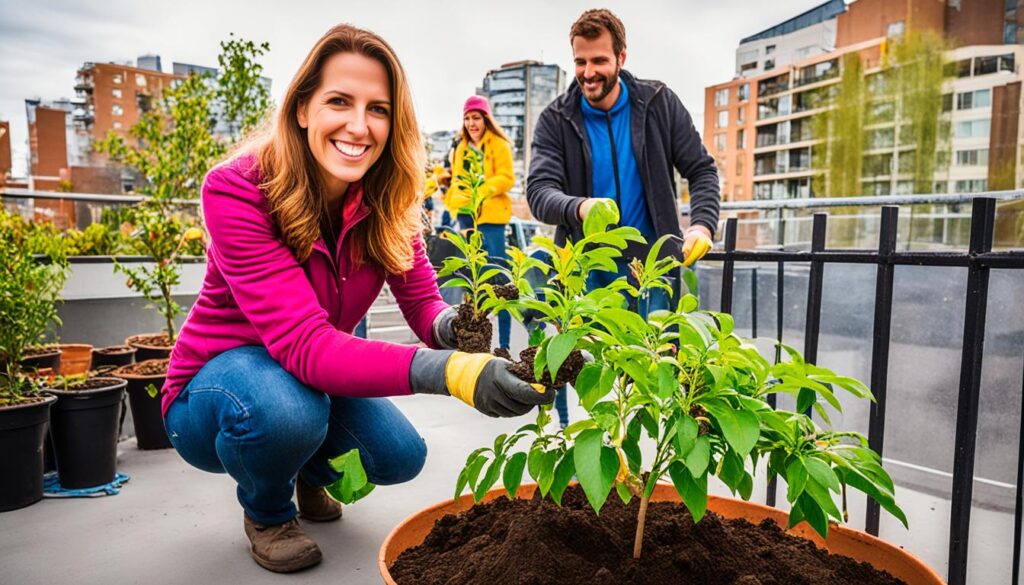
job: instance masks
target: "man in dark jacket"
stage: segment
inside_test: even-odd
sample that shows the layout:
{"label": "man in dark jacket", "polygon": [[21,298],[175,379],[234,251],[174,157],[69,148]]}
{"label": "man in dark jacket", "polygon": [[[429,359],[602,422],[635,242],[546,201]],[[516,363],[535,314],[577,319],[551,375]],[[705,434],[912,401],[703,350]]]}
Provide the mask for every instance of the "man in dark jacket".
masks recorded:
{"label": "man in dark jacket", "polygon": [[[720,187],[715,162],[704,148],[690,116],[676,95],[660,81],[640,80],[621,68],[626,58],[625,30],[620,20],[608,10],[587,10],[573,25],[570,34],[574,57],[576,83],[544,110],[535,129],[526,195],[531,211],[542,222],[557,225],[556,242],[582,238],[582,223],[598,197],[612,198],[620,208],[621,224],[638,228],[651,243],[666,233],[681,237],[673,167],[688,181],[691,197],[690,224],[682,238],[669,240],[662,249],[665,254],[681,255],[687,266],[709,251],[719,215]],[[636,245],[626,249],[626,258],[646,256],[646,250]],[[607,275],[613,279],[625,274],[624,262],[619,274]]]}

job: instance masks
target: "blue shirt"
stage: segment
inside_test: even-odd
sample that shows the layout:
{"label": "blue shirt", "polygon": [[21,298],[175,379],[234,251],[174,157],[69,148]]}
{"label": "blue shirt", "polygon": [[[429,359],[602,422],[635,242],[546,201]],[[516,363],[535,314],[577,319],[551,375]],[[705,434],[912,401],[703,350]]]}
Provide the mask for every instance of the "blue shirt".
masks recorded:
{"label": "blue shirt", "polygon": [[606,112],[593,107],[581,96],[583,115],[592,155],[592,167],[593,197],[603,197],[613,199],[618,205],[621,217],[620,225],[635,227],[652,243],[656,238],[656,232],[648,209],[643,186],[632,147],[631,132],[631,111],[627,86],[619,79],[620,95],[610,110]]}

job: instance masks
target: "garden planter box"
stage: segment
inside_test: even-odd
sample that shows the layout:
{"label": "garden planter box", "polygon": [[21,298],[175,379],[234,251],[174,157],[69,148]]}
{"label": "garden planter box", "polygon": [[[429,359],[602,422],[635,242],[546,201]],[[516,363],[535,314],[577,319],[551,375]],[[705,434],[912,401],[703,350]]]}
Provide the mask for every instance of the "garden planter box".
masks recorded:
{"label": "garden planter box", "polygon": [[[123,367],[113,372],[113,376],[127,380],[127,389],[138,445],[142,450],[159,449],[167,449],[172,447],[165,429],[161,412],[161,398],[159,394],[154,397],[150,396],[147,389],[151,384],[160,390],[166,378],[166,360],[157,360],[141,361],[133,365]],[[162,369],[162,373],[155,372]],[[150,370],[155,373],[146,372]]]}
{"label": "garden planter box", "polygon": [[61,486],[66,489],[77,489],[106,484],[113,480],[116,472],[118,426],[126,381],[118,378],[94,378],[89,381],[101,387],[74,391],[54,389],[46,389],[59,399],[51,410],[50,431]]}
{"label": "garden planter box", "polygon": [[51,405],[56,401],[56,397],[46,396],[39,401],[0,408],[0,492],[0,512],[17,509],[33,504],[42,498],[43,454],[44,437],[49,419]]}
{"label": "garden planter box", "polygon": [[[943,581],[940,576],[913,555],[893,545],[860,531],[841,526],[830,526],[828,538],[825,542],[806,524],[801,524],[788,532],[807,539],[831,552],[869,563],[876,568],[886,571],[910,585],[941,585]],[[422,543],[437,521],[448,514],[455,514],[473,507],[473,494],[467,494],[456,499],[446,501],[425,509],[403,521],[385,539],[378,556],[378,568],[386,584],[396,585],[388,569],[403,551]],[[785,528],[788,516],[784,511],[762,505],[729,498],[709,496],[708,509],[725,518],[742,518],[756,525],[767,518]],[[673,486],[659,483],[652,496],[651,502],[678,502],[679,498]],[[519,498],[531,498],[537,484],[523,484],[516,493]],[[483,502],[505,497],[503,488],[489,491]]]}

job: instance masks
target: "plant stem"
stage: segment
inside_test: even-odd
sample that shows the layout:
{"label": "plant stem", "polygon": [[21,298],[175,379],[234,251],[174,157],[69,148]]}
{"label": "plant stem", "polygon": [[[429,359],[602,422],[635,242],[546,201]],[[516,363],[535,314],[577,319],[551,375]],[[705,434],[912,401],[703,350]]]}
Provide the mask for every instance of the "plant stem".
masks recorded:
{"label": "plant stem", "polygon": [[634,544],[633,557],[636,560],[640,560],[645,524],[646,515],[649,499],[645,491],[644,495],[641,498]]}

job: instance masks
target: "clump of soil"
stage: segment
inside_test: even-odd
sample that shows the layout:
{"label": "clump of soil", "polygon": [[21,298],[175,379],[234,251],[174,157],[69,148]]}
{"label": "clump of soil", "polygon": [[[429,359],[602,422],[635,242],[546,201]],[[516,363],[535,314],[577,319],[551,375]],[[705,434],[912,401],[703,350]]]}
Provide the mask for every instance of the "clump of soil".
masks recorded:
{"label": "clump of soil", "polygon": [[451,324],[455,333],[458,351],[470,353],[490,353],[493,333],[492,325],[485,315],[474,316],[473,306],[464,302],[457,306],[457,315]]}
{"label": "clump of soil", "polygon": [[120,375],[122,374],[136,376],[162,376],[166,375],[168,369],[169,359],[159,359],[149,360],[125,366],[117,370],[115,375]]}
{"label": "clump of soil", "polygon": [[127,353],[133,350],[129,345],[114,345],[116,346],[111,346],[99,348],[95,348],[93,352],[105,355],[111,355]]}
{"label": "clump of soil", "polygon": [[[580,350],[573,350],[559,369],[556,379],[552,382],[550,374],[546,368],[540,383],[550,390],[556,390],[568,383],[574,383],[586,362]],[[532,384],[537,382],[534,376],[534,367],[535,357],[538,349],[535,345],[521,351],[519,357],[520,361],[514,362],[508,369],[517,377]],[[494,355],[499,355],[497,350]],[[500,357],[512,358],[500,355]]]}
{"label": "clump of soil", "polygon": [[505,300],[518,300],[520,295],[517,287],[512,284],[507,284],[503,285],[491,286],[496,297]]}
{"label": "clump of soil", "polygon": [[682,504],[652,501],[647,511],[645,536],[641,560],[633,560],[632,553],[639,502],[635,497],[627,507],[611,496],[598,516],[592,512],[579,486],[572,486],[565,492],[562,509],[547,500],[498,499],[456,515],[440,518],[422,545],[406,550],[390,567],[390,574],[398,585],[429,585],[474,583],[588,585],[623,584],[736,585],[862,585],[895,585],[903,582],[866,564],[818,549],[811,541],[788,535],[770,519],[756,526],[744,520],[728,520],[710,512],[696,525]]}

